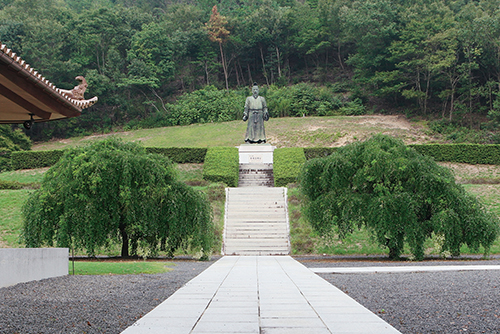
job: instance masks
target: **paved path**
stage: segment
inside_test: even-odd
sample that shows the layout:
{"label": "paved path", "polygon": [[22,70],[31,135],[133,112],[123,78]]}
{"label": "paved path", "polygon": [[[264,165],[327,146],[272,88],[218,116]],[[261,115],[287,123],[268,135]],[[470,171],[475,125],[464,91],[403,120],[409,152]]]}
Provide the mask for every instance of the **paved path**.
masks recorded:
{"label": "paved path", "polygon": [[383,266],[375,267],[339,267],[317,268],[310,268],[314,273],[341,274],[364,273],[387,273],[410,272],[425,272],[448,271],[459,271],[482,270],[500,270],[500,265],[442,265],[440,266],[400,266],[388,267]]}
{"label": "paved path", "polygon": [[216,333],[305,334],[338,333],[372,333],[382,334],[399,332],[381,319],[338,289],[289,256],[225,256],[188,283],[156,308],[122,333],[126,334],[149,333],[189,334]]}

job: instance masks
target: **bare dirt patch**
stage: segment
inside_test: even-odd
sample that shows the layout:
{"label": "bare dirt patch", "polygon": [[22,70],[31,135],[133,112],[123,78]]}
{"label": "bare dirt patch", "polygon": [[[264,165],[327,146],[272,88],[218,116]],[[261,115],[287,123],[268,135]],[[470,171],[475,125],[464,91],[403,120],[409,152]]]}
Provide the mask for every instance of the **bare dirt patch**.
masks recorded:
{"label": "bare dirt patch", "polygon": [[401,139],[407,144],[416,144],[432,142],[443,142],[442,138],[438,136],[431,136],[429,130],[424,123],[411,122],[403,115],[366,115],[360,116],[318,117],[291,118],[286,121],[282,121],[274,127],[272,123],[266,129],[268,137],[268,142],[279,147],[339,147],[354,142],[364,140],[376,134],[385,134]]}
{"label": "bare dirt patch", "polygon": [[484,180],[484,182],[471,182],[474,183],[492,183],[486,181],[491,180],[495,180],[500,179],[500,165],[473,165],[461,163],[439,162],[440,165],[447,167],[453,170],[457,182],[462,183],[470,182],[474,180]]}

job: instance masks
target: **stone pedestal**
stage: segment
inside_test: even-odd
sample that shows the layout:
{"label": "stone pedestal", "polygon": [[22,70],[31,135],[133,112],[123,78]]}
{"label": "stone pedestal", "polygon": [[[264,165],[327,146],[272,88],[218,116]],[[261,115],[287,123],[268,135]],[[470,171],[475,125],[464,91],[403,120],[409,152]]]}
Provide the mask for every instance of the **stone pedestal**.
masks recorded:
{"label": "stone pedestal", "polygon": [[273,152],[276,147],[269,144],[243,144],[237,148],[239,148],[239,164],[273,164]]}

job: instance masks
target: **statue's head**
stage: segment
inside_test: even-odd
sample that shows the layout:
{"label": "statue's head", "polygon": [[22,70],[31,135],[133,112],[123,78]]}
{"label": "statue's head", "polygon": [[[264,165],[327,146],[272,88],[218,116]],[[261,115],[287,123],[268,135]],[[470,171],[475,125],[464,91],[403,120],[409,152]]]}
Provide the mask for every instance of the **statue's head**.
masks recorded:
{"label": "statue's head", "polygon": [[255,82],[252,88],[252,94],[254,97],[255,99],[259,94],[259,89],[257,84]]}

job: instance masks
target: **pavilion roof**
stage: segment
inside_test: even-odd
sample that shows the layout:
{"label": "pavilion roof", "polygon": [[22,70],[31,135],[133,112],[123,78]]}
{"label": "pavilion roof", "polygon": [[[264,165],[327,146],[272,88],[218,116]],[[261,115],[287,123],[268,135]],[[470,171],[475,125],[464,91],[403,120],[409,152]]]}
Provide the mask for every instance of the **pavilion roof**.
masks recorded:
{"label": "pavilion roof", "polygon": [[97,97],[87,100],[80,100],[69,97],[63,93],[63,91],[50,82],[23,60],[4,45],[0,43],[0,123],[22,123],[26,121],[39,122],[49,121],[79,116],[82,110],[89,107],[97,102]]}

